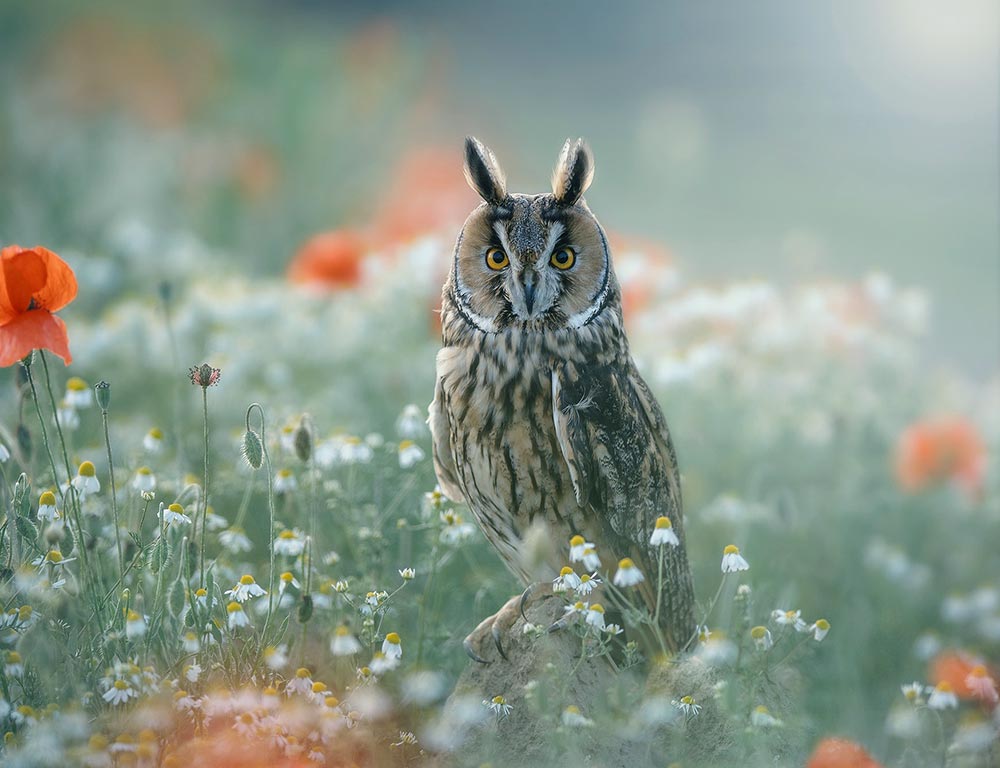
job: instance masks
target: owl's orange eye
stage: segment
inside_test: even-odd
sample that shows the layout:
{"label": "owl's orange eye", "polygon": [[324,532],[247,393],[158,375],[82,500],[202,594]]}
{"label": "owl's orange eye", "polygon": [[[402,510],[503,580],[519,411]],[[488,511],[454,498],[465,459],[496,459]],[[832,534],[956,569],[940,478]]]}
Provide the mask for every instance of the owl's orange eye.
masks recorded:
{"label": "owl's orange eye", "polygon": [[506,253],[501,248],[491,247],[486,251],[486,263],[489,268],[496,271],[506,268],[509,264],[509,259]]}
{"label": "owl's orange eye", "polygon": [[575,253],[573,249],[569,247],[564,247],[553,253],[550,258],[550,264],[560,270],[569,270],[575,263]]}

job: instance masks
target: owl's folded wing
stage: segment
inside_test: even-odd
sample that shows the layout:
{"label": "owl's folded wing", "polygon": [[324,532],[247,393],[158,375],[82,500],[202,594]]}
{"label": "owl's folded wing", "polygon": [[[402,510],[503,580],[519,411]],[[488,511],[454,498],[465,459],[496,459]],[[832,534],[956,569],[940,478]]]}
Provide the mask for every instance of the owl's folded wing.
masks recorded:
{"label": "owl's folded wing", "polygon": [[436,475],[442,490],[449,499],[456,502],[465,501],[459,482],[451,445],[451,425],[444,402],[445,395],[440,376],[436,383],[434,400],[430,403],[428,422],[432,438],[433,458]]}

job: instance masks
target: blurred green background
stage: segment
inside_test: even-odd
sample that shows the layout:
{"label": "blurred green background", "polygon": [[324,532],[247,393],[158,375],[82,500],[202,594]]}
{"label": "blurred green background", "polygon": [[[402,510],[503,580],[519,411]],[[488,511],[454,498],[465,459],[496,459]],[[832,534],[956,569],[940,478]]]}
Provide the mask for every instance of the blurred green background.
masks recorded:
{"label": "blurred green background", "polygon": [[[930,360],[957,363],[976,376],[991,376],[1000,366],[1000,244],[998,240],[998,5],[990,0],[920,0],[724,3],[472,3],[178,2],[158,5],[117,2],[0,2],[0,240],[80,252],[105,270],[122,239],[190,231],[235,271],[280,275],[299,244],[316,231],[375,220],[401,197],[434,197],[437,188],[413,172],[387,202],[401,159],[418,147],[441,147],[440,173],[451,181],[459,172],[461,137],[473,132],[495,147],[515,190],[543,191],[560,143],[568,135],[585,135],[595,148],[599,175],[587,199],[609,229],[663,242],[690,275],[787,279],[860,276],[874,269],[928,290],[934,307],[927,345]],[[167,255],[142,267],[149,280],[132,286],[121,276],[106,290],[150,289],[171,267]]]}

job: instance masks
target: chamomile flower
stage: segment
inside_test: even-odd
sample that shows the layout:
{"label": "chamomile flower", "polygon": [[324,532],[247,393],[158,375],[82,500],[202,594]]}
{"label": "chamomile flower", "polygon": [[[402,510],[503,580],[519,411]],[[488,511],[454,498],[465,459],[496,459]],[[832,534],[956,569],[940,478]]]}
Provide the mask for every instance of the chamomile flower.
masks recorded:
{"label": "chamomile flower", "polygon": [[56,412],[56,420],[62,429],[68,431],[74,431],[78,429],[80,425],[80,419],[77,410],[69,403],[65,400],[60,402]]}
{"label": "chamomile flower", "polygon": [[730,573],[748,570],[749,566],[748,562],[741,556],[739,548],[733,544],[729,544],[724,549],[721,565],[721,569],[723,573]]}
{"label": "chamomile flower", "polygon": [[595,571],[601,567],[601,561],[594,546],[589,546],[584,549],[581,559],[581,561],[585,569],[589,571]]}
{"label": "chamomile flower", "polygon": [[53,491],[45,491],[40,496],[38,505],[37,516],[40,521],[52,521],[58,519],[60,515],[56,508],[56,499]]}
{"label": "chamomile flower", "polygon": [[96,476],[96,470],[94,464],[89,461],[84,461],[79,466],[77,475],[72,480],[72,485],[79,493],[81,498],[85,498],[100,491],[100,483]]}
{"label": "chamomile flower", "polygon": [[584,727],[588,727],[593,725],[593,721],[582,714],[579,708],[575,705],[569,705],[563,711],[561,718],[562,725],[569,728]]}
{"label": "chamomile flower", "polygon": [[301,667],[296,670],[294,677],[286,684],[285,689],[286,695],[291,696],[296,694],[305,695],[311,693],[313,681],[307,668]]}
{"label": "chamomile flower", "polygon": [[580,578],[575,572],[573,568],[569,566],[564,566],[557,577],[553,581],[553,591],[558,593],[573,590],[580,586]]}
{"label": "chamomile flower", "polygon": [[673,529],[671,520],[665,516],[657,517],[654,530],[649,541],[651,546],[659,546],[666,545],[677,546],[680,544],[679,539]]}
{"label": "chamomile flower", "polygon": [[998,695],[995,681],[991,677],[985,665],[976,665],[965,679],[965,682],[972,696],[992,705],[998,703]]}
{"label": "chamomile flower", "polygon": [[603,633],[610,636],[616,636],[621,634],[625,631],[623,629],[620,625],[613,623],[607,624],[603,627]]}
{"label": "chamomile flower", "polygon": [[305,540],[301,533],[296,530],[292,530],[284,529],[274,541],[273,546],[275,554],[296,557],[303,553],[305,545]]}
{"label": "chamomile flower", "polygon": [[144,492],[149,493],[155,491],[157,483],[156,478],[149,466],[142,466],[137,469],[132,481],[132,488],[140,494]]}
{"label": "chamomile flower", "polygon": [[514,707],[507,703],[506,698],[502,695],[497,695],[488,700],[483,700],[483,705],[496,714],[499,719],[507,717]]}
{"label": "chamomile flower", "polygon": [[458,514],[450,510],[442,512],[440,516],[441,520],[444,524],[441,531],[440,538],[442,542],[449,544],[457,544],[471,537],[475,532],[475,527],[470,523],[464,522],[462,517]]}
{"label": "chamomile flower", "polygon": [[586,618],[589,608],[589,603],[581,601],[575,601],[577,602],[564,606],[563,623],[582,617]]}
{"label": "chamomile flower", "polygon": [[301,585],[300,584],[292,572],[287,571],[280,574],[279,579],[279,595],[283,595],[286,590],[290,587],[297,589],[300,589]]}
{"label": "chamomile flower", "polygon": [[623,587],[633,586],[645,580],[645,578],[638,568],[630,558],[624,558],[619,561],[618,569],[613,578],[613,585]]}
{"label": "chamomile flower", "polygon": [[194,632],[189,630],[182,636],[182,647],[185,652],[191,654],[197,653],[200,649],[200,643],[197,634]]}
{"label": "chamomile flower", "polygon": [[399,574],[401,578],[405,581],[412,581],[415,577],[415,569],[411,567],[406,567],[408,568],[399,569]]}
{"label": "chamomile flower", "polygon": [[822,618],[816,621],[808,627],[808,631],[812,633],[814,639],[818,642],[823,640],[830,630],[830,622]]}
{"label": "chamomile flower", "polygon": [[253,598],[268,594],[265,590],[256,583],[252,575],[246,574],[241,577],[238,584],[225,592],[226,596],[240,603],[244,603]]}
{"label": "chamomile flower", "polygon": [[228,626],[231,631],[250,625],[250,620],[240,603],[232,600],[227,606],[228,622]]}
{"label": "chamomile flower", "polygon": [[407,440],[415,440],[427,434],[428,430],[426,422],[427,416],[424,410],[414,404],[406,405],[396,421],[396,432],[400,439]]}
{"label": "chamomile flower", "polygon": [[399,658],[386,656],[383,652],[377,650],[368,666],[375,675],[382,675],[396,668],[399,664]]}
{"label": "chamomile flower", "polygon": [[751,725],[755,727],[762,728],[780,727],[783,723],[780,719],[774,717],[765,705],[759,705],[753,711],[750,716]]}
{"label": "chamomile flower", "polygon": [[589,625],[601,630],[605,627],[604,607],[598,603],[593,603],[587,610],[585,617],[585,622]]}
{"label": "chamomile flower", "polygon": [[207,530],[211,532],[220,531],[228,527],[228,520],[215,512],[212,506],[208,506],[205,511],[205,525]]}
{"label": "chamomile flower", "polygon": [[132,698],[138,698],[138,693],[127,680],[121,679],[115,680],[102,697],[105,701],[113,706],[117,706],[127,704]]}
{"label": "chamomile flower", "polygon": [[400,659],[402,655],[401,640],[399,634],[395,632],[391,632],[386,635],[382,645],[382,653],[388,658]]}
{"label": "chamomile flower", "polygon": [[569,555],[571,563],[582,561],[584,553],[587,548],[593,548],[593,544],[586,541],[582,535],[574,535],[569,542],[570,551]]}
{"label": "chamomile flower", "polygon": [[191,525],[192,521],[190,517],[186,515],[183,506],[177,503],[173,503],[168,506],[160,505],[159,518],[168,526]]}
{"label": "chamomile flower", "polygon": [[355,654],[360,651],[362,647],[360,643],[351,633],[347,626],[342,625],[337,627],[331,640],[330,645],[331,653],[335,656],[346,656]]}
{"label": "chamomile flower", "polygon": [[953,709],[958,708],[958,699],[951,686],[947,681],[942,681],[936,686],[928,689],[929,696],[927,702],[928,708],[936,710]]}
{"label": "chamomile flower", "polygon": [[411,468],[420,462],[425,458],[425,452],[415,443],[411,440],[404,440],[399,443],[398,452],[398,458],[399,466],[403,469],[407,469]]}
{"label": "chamomile flower", "polygon": [[291,470],[286,468],[282,468],[276,474],[273,485],[274,494],[282,494],[291,492],[297,489],[297,482],[295,477]]}
{"label": "chamomile flower", "polygon": [[143,447],[149,454],[157,454],[161,452],[163,447],[163,440],[164,436],[162,430],[156,427],[152,427],[143,438]]}
{"label": "chamomile flower", "polygon": [[901,691],[905,699],[912,704],[917,705],[923,703],[923,695],[926,687],[920,682],[915,681],[901,686]]}
{"label": "chamomile flower", "polygon": [[764,626],[759,625],[754,627],[750,630],[750,634],[757,649],[766,651],[773,647],[773,639],[769,630]]}
{"label": "chamomile flower", "polygon": [[4,663],[4,674],[9,677],[19,677],[23,676],[24,670],[23,660],[19,652],[11,650],[6,652]]}
{"label": "chamomile flower", "polygon": [[702,708],[690,694],[671,701],[672,705],[678,709],[688,718],[692,718],[698,715]]}
{"label": "chamomile flower", "polygon": [[233,526],[219,533],[219,542],[226,550],[233,554],[238,554],[251,551],[254,548],[252,542],[241,527]]}
{"label": "chamomile flower", "polygon": [[131,640],[135,640],[144,636],[146,632],[147,626],[145,619],[143,615],[134,610],[129,610],[126,615],[126,622],[125,626],[127,639]]}
{"label": "chamomile flower", "polygon": [[798,632],[805,632],[809,627],[801,617],[801,610],[793,610],[775,609],[771,615],[772,620],[776,623],[783,626],[791,626]]}
{"label": "chamomile flower", "polygon": [[578,596],[585,596],[589,595],[598,587],[602,584],[602,580],[595,574],[587,574],[585,573],[578,577],[579,583],[575,589]]}
{"label": "chamomile flower", "polygon": [[69,406],[74,408],[83,409],[91,407],[93,403],[93,393],[89,386],[82,378],[76,377],[71,377],[67,382],[64,400]]}
{"label": "chamomile flower", "polygon": [[288,663],[287,648],[284,644],[277,646],[269,646],[265,647],[262,653],[263,659],[266,665],[273,670],[282,670]]}

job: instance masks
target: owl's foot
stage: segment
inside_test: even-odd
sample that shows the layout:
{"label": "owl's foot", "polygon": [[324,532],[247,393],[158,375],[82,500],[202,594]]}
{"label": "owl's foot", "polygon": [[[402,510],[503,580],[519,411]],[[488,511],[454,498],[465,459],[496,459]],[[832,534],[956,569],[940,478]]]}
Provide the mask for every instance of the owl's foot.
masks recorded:
{"label": "owl's foot", "polygon": [[519,616],[522,595],[510,598],[497,613],[484,619],[463,641],[463,645],[467,653],[474,661],[485,664],[489,663],[480,652],[487,640],[491,640],[502,658],[508,659],[501,643],[503,634],[509,631]]}

